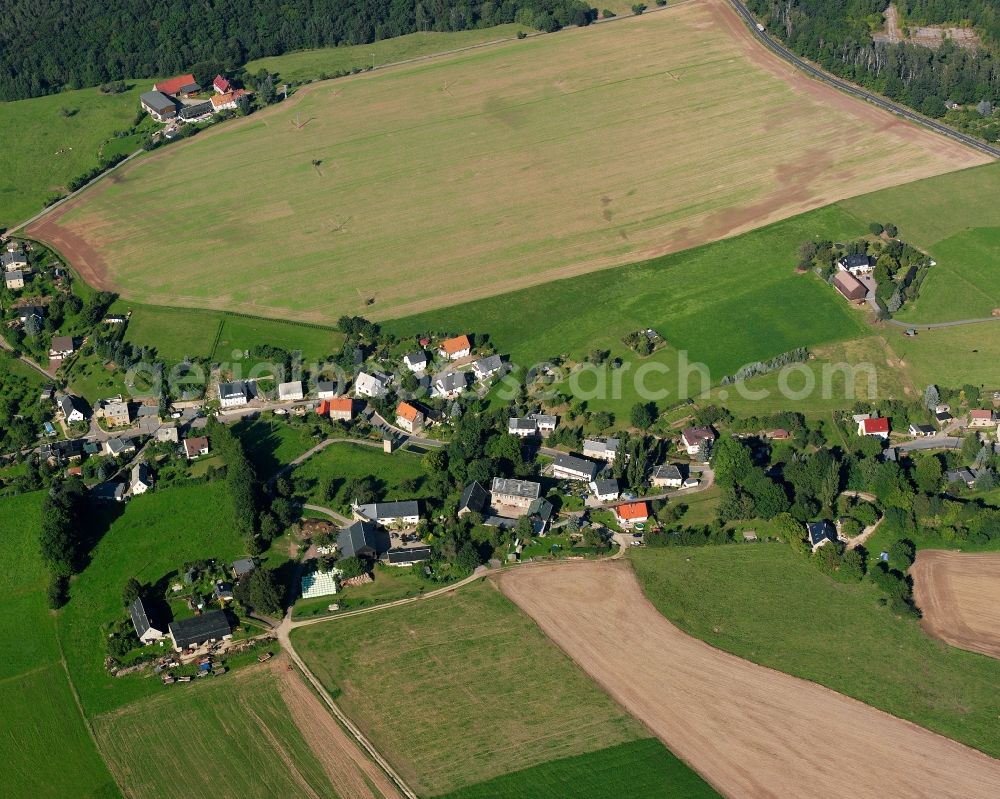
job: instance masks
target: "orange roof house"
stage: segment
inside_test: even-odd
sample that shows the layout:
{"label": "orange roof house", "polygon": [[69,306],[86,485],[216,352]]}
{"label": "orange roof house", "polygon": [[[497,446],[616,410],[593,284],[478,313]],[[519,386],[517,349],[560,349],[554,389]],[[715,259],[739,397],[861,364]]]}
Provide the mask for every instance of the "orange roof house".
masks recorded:
{"label": "orange roof house", "polygon": [[353,401],[351,397],[337,397],[322,401],[328,408],[327,412],[331,419],[337,419],[350,420],[353,415]]}
{"label": "orange roof house", "polygon": [[422,414],[416,407],[404,401],[405,402],[400,402],[396,409],[397,417],[413,422]]}
{"label": "orange roof house", "polygon": [[619,523],[629,525],[645,522],[649,517],[648,504],[644,501],[638,501],[621,504],[614,508],[616,517]]}
{"label": "orange roof house", "polygon": [[443,357],[450,359],[455,359],[463,357],[471,353],[471,343],[469,337],[465,334],[442,341],[438,348],[438,353]]}

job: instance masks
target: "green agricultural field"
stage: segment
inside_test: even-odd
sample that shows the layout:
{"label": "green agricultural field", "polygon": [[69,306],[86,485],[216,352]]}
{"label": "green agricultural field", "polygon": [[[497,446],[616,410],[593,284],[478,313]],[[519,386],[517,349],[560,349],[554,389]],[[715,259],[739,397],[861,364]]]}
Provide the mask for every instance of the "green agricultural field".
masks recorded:
{"label": "green agricultural field", "polygon": [[336,796],[324,769],[302,735],[282,697],[274,672],[255,668],[250,671],[185,685],[177,684],[165,688],[157,683],[155,695],[94,719],[95,732],[111,769],[128,795],[152,799],[188,797],[199,794],[227,797]]}
{"label": "green agricultural field", "polygon": [[642,727],[619,708],[489,582],[480,582],[452,594],[371,615],[346,618],[293,631],[293,640],[298,652],[343,708],[418,793],[435,796],[530,767],[648,737]]}
{"label": "green agricultural field", "polygon": [[567,794],[567,786],[572,786],[573,799],[602,799],[624,795],[632,799],[694,799],[698,797],[718,797],[717,793],[694,772],[667,750],[657,739],[647,739],[622,744],[586,754],[549,762],[449,793],[440,799],[563,799]]}
{"label": "green agricultural field", "polygon": [[223,481],[155,491],[132,499],[126,506],[103,509],[91,520],[100,539],[92,551],[89,566],[71,582],[69,603],[60,613],[59,634],[69,670],[85,712],[89,717],[108,711],[163,689],[158,680],[115,678],[108,675],[103,666],[106,650],[103,626],[122,616],[121,591],[129,577],[135,577],[144,583],[151,583],[180,568],[185,561],[216,557],[227,561],[245,555],[243,544],[234,531],[230,501]]}
{"label": "green agricultural field", "polygon": [[[353,498],[347,494],[348,484],[355,478],[371,477],[375,480],[377,497],[387,500],[417,499],[427,496],[424,486],[425,473],[422,468],[419,456],[404,450],[398,450],[391,454],[384,453],[381,448],[356,444],[336,443],[326,447],[295,468],[292,475],[295,480],[310,487],[304,499],[310,502],[347,512]],[[333,495],[329,499],[321,495],[326,480],[332,481]],[[412,482],[412,489],[401,486],[406,481]]]}
{"label": "green agricultural field", "polygon": [[242,365],[248,370],[261,360],[251,355],[243,356],[258,344],[268,344],[292,352],[299,351],[305,364],[322,364],[341,349],[345,335],[328,327],[311,326],[260,318],[255,318],[226,314],[216,345],[211,356],[214,361]]}
{"label": "green agricultural field", "polygon": [[916,619],[895,618],[879,602],[879,591],[868,582],[852,585],[834,582],[783,544],[689,548],[646,549],[630,553],[630,559],[649,598],[660,611],[683,630],[719,648],[755,662],[815,682],[996,756],[1000,756],[1000,696],[995,689],[1000,679],[1000,661],[953,648],[925,635]]}
{"label": "green agricultural field", "polygon": [[893,348],[903,363],[914,385],[922,391],[929,384],[960,386],[967,383],[982,386],[992,390],[1000,385],[1000,321],[974,324],[957,327],[922,330],[914,337],[901,337],[898,344],[894,343]]}
{"label": "green agricultural field", "polygon": [[[0,227],[8,227],[23,221],[40,211],[46,198],[63,191],[70,180],[98,165],[100,155],[108,156],[121,151],[123,141],[112,139],[113,133],[130,129],[139,108],[138,97],[152,81],[130,82],[129,92],[115,95],[102,95],[97,87],[11,102],[0,102],[0,129],[5,130],[4,143],[0,150]],[[128,152],[139,149],[137,142]],[[64,115],[61,109],[66,109],[71,115]]]}
{"label": "green agricultural field", "polygon": [[[749,58],[746,28],[718,4],[689,3],[646,16],[521,40],[302,88],[291,100],[144,157],[52,217],[51,238],[80,237],[73,245],[122,296],[137,302],[225,310],[329,324],[346,312],[386,319],[614,266],[735,234],[848,195],[982,162],[983,156],[838,97],[834,104],[821,86],[787,80],[786,66],[765,56]],[[792,323],[819,315],[807,304],[816,294],[774,294],[776,287],[736,260],[725,268],[743,274],[740,299],[729,300],[711,275],[677,274],[684,291],[713,298],[739,319],[780,308]],[[208,191],[191,191],[222,165],[235,166]],[[603,319],[614,318],[590,293],[587,305]],[[633,289],[630,306],[643,307],[646,292]],[[660,303],[684,314],[683,301]]]}
{"label": "green agricultural field", "polygon": [[217,312],[144,305],[119,300],[111,307],[114,314],[132,312],[124,339],[135,346],[155,347],[157,355],[169,363],[177,363],[188,357],[211,358],[225,316]]}
{"label": "green agricultural field", "polygon": [[69,796],[86,796],[95,799],[114,799],[121,796],[89,735],[60,658],[55,616],[46,606],[47,573],[39,555],[38,542],[43,494],[39,492],[0,499],[0,584],[5,600],[0,619],[0,640],[7,643],[0,666],[0,703],[4,709],[0,717],[0,760],[3,764],[4,795],[16,799],[58,799]]}
{"label": "green agricultural field", "polygon": [[382,40],[368,44],[314,49],[292,52],[278,56],[262,58],[250,62],[244,67],[251,75],[262,69],[278,74],[279,81],[299,83],[335,76],[342,72],[370,69],[374,64],[380,67],[462,48],[480,46],[488,43],[515,38],[519,31],[532,32],[531,28],[521,25],[509,24],[489,28],[447,32],[419,32]]}

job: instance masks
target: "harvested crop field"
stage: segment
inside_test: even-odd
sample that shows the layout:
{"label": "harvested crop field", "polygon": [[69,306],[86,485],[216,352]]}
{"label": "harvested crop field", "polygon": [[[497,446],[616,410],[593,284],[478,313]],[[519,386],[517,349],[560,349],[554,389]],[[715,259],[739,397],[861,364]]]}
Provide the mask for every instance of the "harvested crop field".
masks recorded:
{"label": "harvested crop field", "polygon": [[914,599],[923,614],[922,624],[927,632],[953,646],[1000,659],[1000,553],[965,553],[937,550],[924,550],[919,552],[910,570],[914,585]]}
{"label": "harvested crop field", "polygon": [[843,796],[877,799],[923,797],[994,797],[1000,780],[1000,761],[824,688],[754,664],[715,649],[684,634],[653,608],[627,564],[609,561],[512,570],[499,579],[501,589],[606,690],[724,795],[735,797],[788,796],[825,798]]}
{"label": "harvested crop field", "polygon": [[146,156],[32,227],[32,234],[57,246],[91,283],[137,301],[179,306],[217,308],[324,323],[351,312],[382,320],[671,252],[747,230],[846,197],[981,163],[986,157],[806,78],[757,44],[724,0],[699,0],[640,17],[518,41],[306,87],[288,102]]}

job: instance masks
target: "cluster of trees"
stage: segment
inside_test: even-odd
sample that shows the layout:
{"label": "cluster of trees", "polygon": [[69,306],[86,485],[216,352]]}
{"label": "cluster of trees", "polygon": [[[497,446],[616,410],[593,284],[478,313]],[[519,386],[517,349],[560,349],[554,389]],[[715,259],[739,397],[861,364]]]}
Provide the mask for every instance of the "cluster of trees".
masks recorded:
{"label": "cluster of trees", "polygon": [[19,450],[34,443],[44,424],[51,416],[51,409],[39,401],[40,385],[39,381],[26,375],[24,367],[11,355],[5,351],[0,351],[0,451],[8,452],[14,450]]}
{"label": "cluster of trees", "polygon": [[719,516],[722,521],[759,517],[765,519],[770,519],[788,510],[789,501],[782,486],[769,477],[762,466],[755,464],[753,454],[747,445],[729,435],[723,435],[718,441],[713,451],[711,463],[715,473],[716,482],[722,487],[722,497],[719,508]]}
{"label": "cluster of trees", "polygon": [[261,489],[253,466],[246,454],[241,441],[228,426],[210,419],[205,431],[212,441],[213,449],[220,455],[226,464],[225,477],[228,493],[232,503],[234,520],[237,532],[244,537],[248,551],[252,554],[258,554],[261,550],[261,543],[258,535],[259,523],[258,516],[261,504]]}
{"label": "cluster of trees", "polygon": [[[871,21],[880,18],[890,0],[794,0],[749,0],[748,7],[768,25],[770,31],[797,53],[819,64],[832,73],[860,84],[932,117],[944,117],[946,100],[968,105],[1000,97],[1000,66],[992,47],[966,51],[949,41],[936,50],[907,43],[897,44],[873,42]],[[901,4],[912,19],[929,19],[954,21],[971,19],[986,35],[990,45],[997,45],[997,9],[989,0],[913,0]]]}
{"label": "cluster of trees", "polygon": [[56,0],[13,0],[0,20],[0,100],[14,100],[58,91],[65,87],[97,86],[126,78],[144,78],[192,71],[202,82],[221,71],[230,71],[251,60],[299,49],[365,43],[418,31],[454,31],[515,22],[549,32],[570,25],[587,25],[597,13],[581,0],[509,0],[503,4],[479,0],[352,0],[290,0],[277,4],[230,0],[216,3],[176,0],[152,5],[134,0],[84,0],[74,3],[70,13]]}
{"label": "cluster of trees", "polygon": [[83,521],[86,498],[83,483],[75,476],[53,483],[43,501],[41,511],[41,528],[39,543],[42,558],[51,573],[48,591],[48,600],[50,608],[57,609],[65,603],[68,578],[78,570],[83,552]]}
{"label": "cluster of trees", "polygon": [[805,362],[809,358],[808,348],[800,347],[781,354],[767,361],[747,364],[740,368],[735,374],[723,376],[720,382],[721,385],[726,385],[778,370],[787,365],[793,363]]}

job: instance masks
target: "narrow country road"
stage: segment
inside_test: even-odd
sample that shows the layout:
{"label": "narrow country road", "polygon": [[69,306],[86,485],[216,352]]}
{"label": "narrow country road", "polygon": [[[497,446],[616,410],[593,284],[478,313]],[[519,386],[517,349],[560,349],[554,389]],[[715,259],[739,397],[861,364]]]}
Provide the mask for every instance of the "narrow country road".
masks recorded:
{"label": "narrow country road", "polygon": [[[21,362],[43,375],[49,381],[55,381],[55,376],[47,371],[36,362],[23,354],[17,357]],[[0,347],[8,352],[13,353],[14,349],[4,338],[0,337]]]}
{"label": "narrow country road", "polygon": [[996,322],[1000,321],[1000,316],[990,316],[992,317],[972,318],[964,319],[945,322],[931,323],[907,322],[893,319],[884,320],[893,325],[908,329],[918,329],[927,330],[953,327],[990,322]]}

